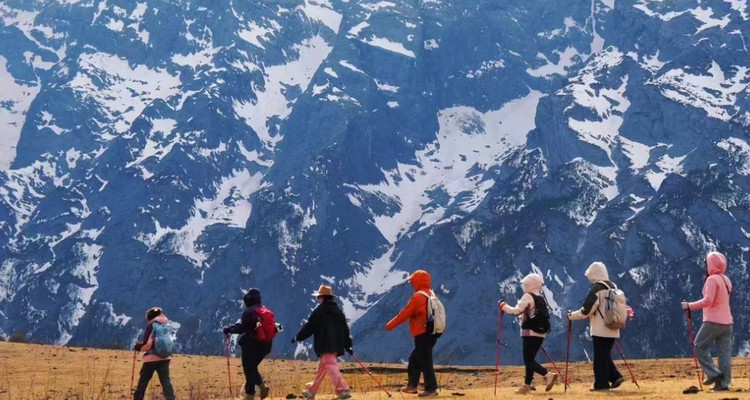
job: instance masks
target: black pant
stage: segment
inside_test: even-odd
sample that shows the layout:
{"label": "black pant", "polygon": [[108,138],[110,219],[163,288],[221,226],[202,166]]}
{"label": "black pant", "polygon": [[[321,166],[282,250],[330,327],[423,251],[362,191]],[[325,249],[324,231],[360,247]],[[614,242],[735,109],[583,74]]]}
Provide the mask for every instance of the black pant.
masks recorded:
{"label": "black pant", "polygon": [[594,387],[596,389],[603,389],[610,388],[610,384],[614,382],[622,376],[616,367],[611,356],[611,351],[615,342],[615,338],[608,338],[593,336],[594,354],[594,361],[593,366],[595,378]]}
{"label": "black pant", "polygon": [[256,385],[261,386],[264,382],[262,377],[259,372],[258,367],[261,362],[271,351],[271,344],[267,344],[259,342],[253,339],[249,339],[246,343],[241,344],[242,354],[242,365],[246,381],[245,386],[245,394],[254,395]]}
{"label": "black pant", "polygon": [[548,371],[535,360],[537,354],[542,345],[544,338],[538,337],[522,337],[523,345],[523,356],[525,367],[525,384],[530,385],[533,379],[533,375],[535,372],[543,376],[547,375]]}
{"label": "black pant", "polygon": [[148,385],[155,371],[157,373],[163,390],[163,395],[166,400],[174,400],[176,399],[169,373],[169,359],[164,361],[150,362],[144,362],[140,371],[140,376],[137,388],[134,394],[133,400],[143,400]]}
{"label": "black pant", "polygon": [[425,333],[414,338],[415,347],[409,358],[408,369],[408,387],[418,388],[420,374],[424,375],[425,391],[437,391],[437,383],[433,363],[433,348],[438,340],[436,336]]}

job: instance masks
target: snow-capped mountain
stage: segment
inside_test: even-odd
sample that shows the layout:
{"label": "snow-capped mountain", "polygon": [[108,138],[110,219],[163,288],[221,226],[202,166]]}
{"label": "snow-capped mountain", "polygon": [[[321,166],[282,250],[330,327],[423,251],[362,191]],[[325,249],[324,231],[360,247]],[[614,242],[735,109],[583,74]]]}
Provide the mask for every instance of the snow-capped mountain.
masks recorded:
{"label": "snow-capped mountain", "polygon": [[[621,341],[631,358],[689,354],[679,300],[701,295],[704,253],[715,248],[726,253],[737,288],[749,285],[747,253],[750,248],[750,19],[747,0],[670,1],[320,0],[203,1],[197,0],[4,0],[0,8],[0,335],[27,330],[32,339],[61,344],[96,345],[133,342],[144,323],[141,317],[148,307],[160,304],[179,325],[182,351],[218,353],[222,348],[221,327],[240,316],[242,292],[255,285],[289,332],[296,329],[315,303],[310,294],[322,282],[332,283],[353,326],[356,350],[369,360],[405,360],[412,343],[404,330],[386,335],[383,324],[404,304],[411,290],[404,278],[418,268],[428,269],[448,311],[449,329],[436,347],[437,362],[453,364],[492,363],[498,300],[520,297],[519,277],[534,270],[546,276],[546,294],[556,319],[548,349],[559,354],[564,347],[564,311],[579,306],[589,285],[582,273],[591,261],[605,261],[614,280],[624,288],[637,315]],[[514,321],[505,319],[503,362],[520,361]],[[311,348],[278,340],[272,355],[306,357]],[[575,325],[574,358],[586,358],[585,324]],[[750,334],[736,328],[736,351],[750,354]],[[736,311],[750,306],[748,296],[733,296]],[[748,316],[735,312],[735,324],[746,327]]]}

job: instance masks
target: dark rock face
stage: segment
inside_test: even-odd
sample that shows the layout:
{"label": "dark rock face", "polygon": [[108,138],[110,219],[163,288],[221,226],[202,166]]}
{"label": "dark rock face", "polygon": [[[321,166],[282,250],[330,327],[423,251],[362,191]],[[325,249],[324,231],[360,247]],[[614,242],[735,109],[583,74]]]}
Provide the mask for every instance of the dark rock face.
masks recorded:
{"label": "dark rock face", "polygon": [[[146,308],[159,304],[180,325],[179,342],[184,352],[221,353],[221,327],[240,317],[243,291],[256,286],[290,334],[315,305],[311,294],[323,282],[331,283],[353,325],[355,348],[366,360],[405,361],[412,345],[404,327],[388,335],[382,328],[409,298],[408,273],[427,268],[448,312],[448,330],[437,345],[436,361],[449,364],[493,363],[498,299],[514,302],[522,294],[518,279],[533,270],[544,275],[555,326],[545,347],[560,358],[565,347],[565,310],[580,306],[589,284],[582,273],[591,261],[603,261],[637,313],[620,340],[630,358],[686,355],[690,351],[679,301],[700,296],[705,252],[718,249],[730,259],[729,275],[739,290],[750,283],[746,264],[750,245],[750,23],[742,1],[675,2],[435,0],[344,1],[340,0],[186,1],[62,0],[8,1],[0,6],[0,225],[0,335],[26,330],[32,340],[89,346],[135,342]],[[503,363],[520,362],[518,324],[505,318]],[[312,357],[311,348],[281,340],[275,344],[273,356]],[[573,359],[588,357],[586,324],[574,324]],[[733,297],[736,326],[747,326],[748,296]],[[737,328],[735,352],[750,354],[750,334]]]}

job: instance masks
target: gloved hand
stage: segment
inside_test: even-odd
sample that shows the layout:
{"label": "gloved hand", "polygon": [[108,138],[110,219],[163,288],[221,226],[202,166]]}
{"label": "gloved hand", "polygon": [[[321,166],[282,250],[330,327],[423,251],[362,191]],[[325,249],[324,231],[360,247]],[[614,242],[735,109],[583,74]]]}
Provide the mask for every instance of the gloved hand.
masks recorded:
{"label": "gloved hand", "polygon": [[228,327],[223,327],[222,332],[223,332],[225,336],[229,336],[231,332],[230,333],[230,328]]}
{"label": "gloved hand", "polygon": [[135,344],[133,348],[136,351],[140,351],[144,344],[141,342],[139,342]]}
{"label": "gloved hand", "polygon": [[686,301],[682,301],[681,304],[681,308],[684,310],[688,310],[689,308],[689,303]]}
{"label": "gloved hand", "polygon": [[568,321],[572,321],[571,318],[571,316],[573,312],[572,310],[568,310],[567,312],[567,316],[566,317]]}
{"label": "gloved hand", "polygon": [[505,311],[504,309],[507,305],[507,303],[503,301],[502,300],[499,304],[500,310],[504,312]]}
{"label": "gloved hand", "polygon": [[348,354],[353,355],[353,350],[350,346],[349,348],[345,349]]}

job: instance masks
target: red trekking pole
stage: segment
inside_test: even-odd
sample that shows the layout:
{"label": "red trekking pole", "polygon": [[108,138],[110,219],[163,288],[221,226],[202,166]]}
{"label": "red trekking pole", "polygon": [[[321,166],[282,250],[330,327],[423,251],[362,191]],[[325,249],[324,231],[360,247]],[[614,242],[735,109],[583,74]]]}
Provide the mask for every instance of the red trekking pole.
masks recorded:
{"label": "red trekking pole", "polygon": [[231,376],[230,359],[230,355],[229,350],[230,352],[229,341],[229,336],[225,336],[225,343],[226,357],[227,363],[228,379],[228,383],[229,395],[232,396],[232,385]]}
{"label": "red trekking pole", "polygon": [[381,390],[385,392],[389,398],[393,396],[383,387],[383,386],[380,381],[376,379],[374,375],[371,372],[361,361],[358,357],[354,355],[353,351],[348,353],[352,356],[352,357],[369,376],[377,383]]}
{"label": "red trekking pole", "polygon": [[691,315],[691,311],[689,308],[685,310],[686,314],[688,329],[692,352],[696,373],[698,379],[700,390],[703,391],[701,372],[698,363],[696,350],[694,342],[694,338],[692,326]]}
{"label": "red trekking pole", "polygon": [[617,340],[615,340],[615,344],[627,368],[631,376],[632,381],[640,390],[640,387],[634,374],[627,360],[624,355],[620,346]]}
{"label": "red trekking pole", "polygon": [[497,388],[498,384],[499,370],[501,350],[501,342],[502,322],[503,312],[501,306],[502,303],[498,303],[498,329],[497,333],[496,356],[496,365],[494,383],[494,396],[497,397]]}
{"label": "red trekking pole", "polygon": [[558,375],[561,376],[564,382],[566,389],[568,385],[567,378],[568,377],[562,377],[562,375],[560,371],[556,365],[554,361],[546,350],[542,345],[541,349],[552,365]]}
{"label": "red trekking pole", "polygon": [[133,359],[131,376],[130,391],[131,396],[135,395],[134,394],[133,390],[135,371],[135,367],[137,360],[138,351],[136,349],[134,352]]}
{"label": "red trekking pole", "polygon": [[564,392],[567,393],[569,379],[568,370],[569,361],[570,347],[571,339],[572,321],[570,320],[570,316],[568,316],[567,342],[566,351],[565,378],[564,376],[565,387]]}

